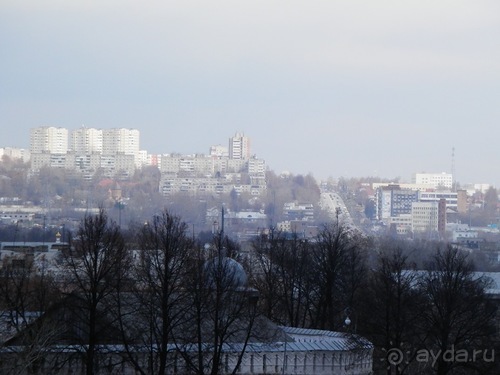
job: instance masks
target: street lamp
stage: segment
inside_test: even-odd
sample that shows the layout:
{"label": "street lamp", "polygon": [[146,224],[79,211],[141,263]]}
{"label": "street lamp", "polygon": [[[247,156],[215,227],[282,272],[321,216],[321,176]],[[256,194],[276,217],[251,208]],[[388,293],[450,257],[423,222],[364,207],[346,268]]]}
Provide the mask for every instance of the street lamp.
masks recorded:
{"label": "street lamp", "polygon": [[349,328],[352,322],[352,321],[350,317],[354,315],[355,322],[354,320],[354,328],[353,333],[356,333],[356,328],[357,330],[356,323],[356,316],[354,311],[349,307],[348,307],[344,309],[344,313],[346,317],[344,321],[344,324],[349,331],[351,331]]}
{"label": "street lamp", "polygon": [[356,356],[357,358],[356,351],[358,346],[356,336],[356,315],[354,315],[354,328],[352,330],[350,327],[352,323],[351,316],[356,313],[349,307],[346,307],[344,310],[345,317],[344,324],[346,328],[347,335],[349,348],[349,358],[350,356],[349,362],[345,367],[346,373],[354,373],[356,365]]}
{"label": "street lamp", "polygon": [[350,318],[348,317],[350,316],[347,316],[344,322],[344,323],[347,327],[350,326],[351,322]]}

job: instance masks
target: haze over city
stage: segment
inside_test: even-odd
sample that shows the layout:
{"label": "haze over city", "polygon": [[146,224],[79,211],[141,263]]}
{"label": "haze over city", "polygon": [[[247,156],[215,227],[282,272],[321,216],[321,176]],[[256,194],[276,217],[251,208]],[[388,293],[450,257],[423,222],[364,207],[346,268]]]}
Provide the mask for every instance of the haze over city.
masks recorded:
{"label": "haze over city", "polygon": [[81,1],[4,1],[0,6],[0,88],[0,147],[29,147],[29,130],[38,126],[115,128],[124,127],[141,130],[141,148],[152,152],[207,153],[210,145],[223,144],[237,130],[252,138],[252,151],[276,171],[288,170],[294,173],[312,173],[316,178],[366,176],[409,179],[412,172],[452,172],[452,151],[455,147],[454,176],[460,183],[486,182],[500,187],[498,142],[500,110],[500,51],[497,46],[500,35],[500,4],[496,1],[320,1],[184,2]]}

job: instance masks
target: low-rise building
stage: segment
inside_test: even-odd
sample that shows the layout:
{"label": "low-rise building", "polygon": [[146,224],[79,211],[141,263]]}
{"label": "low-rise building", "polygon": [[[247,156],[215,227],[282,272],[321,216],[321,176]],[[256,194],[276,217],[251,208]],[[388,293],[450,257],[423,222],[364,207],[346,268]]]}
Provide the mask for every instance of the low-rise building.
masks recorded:
{"label": "low-rise building", "polygon": [[412,177],[412,183],[425,185],[431,188],[437,189],[441,188],[452,189],[453,187],[453,175],[450,173],[443,172],[441,173],[414,173]]}
{"label": "low-rise building", "polygon": [[300,203],[295,201],[293,202],[288,202],[284,204],[283,209],[283,214],[286,220],[292,221],[297,220],[314,221],[314,205],[311,203]]}

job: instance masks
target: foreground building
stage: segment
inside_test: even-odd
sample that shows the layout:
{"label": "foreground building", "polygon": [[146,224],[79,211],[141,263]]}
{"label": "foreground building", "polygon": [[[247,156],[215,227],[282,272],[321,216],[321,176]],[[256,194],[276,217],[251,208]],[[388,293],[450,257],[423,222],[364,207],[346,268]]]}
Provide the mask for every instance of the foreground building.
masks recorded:
{"label": "foreground building", "polygon": [[[200,326],[192,327],[192,321],[173,327],[167,345],[161,347],[155,336],[150,336],[151,321],[136,310],[148,295],[146,291],[140,295],[124,292],[119,295],[125,307],[122,324],[118,324],[115,313],[104,304],[98,308],[98,315],[95,358],[92,374],[137,374],[139,369],[146,373],[154,373],[158,365],[158,359],[163,353],[166,357],[165,374],[187,374],[198,373],[192,368],[201,364],[206,371],[212,367],[215,348],[219,351],[220,359],[217,374],[238,374],[367,375],[372,374],[373,356],[373,345],[365,339],[352,333],[278,326],[259,314],[255,308],[258,297],[257,290],[247,286],[247,277],[241,265],[231,258],[217,257],[207,259],[204,269],[207,273],[208,283],[204,293],[215,293],[212,277],[216,277],[222,264],[226,272],[232,275],[223,290],[231,296],[229,304],[218,312],[240,311],[226,328],[228,333],[222,341],[215,345],[212,339],[220,333],[206,314],[202,314],[205,320]],[[44,312],[23,313],[31,319],[10,332],[3,330],[2,345],[0,352],[0,373],[33,374],[86,374],[86,352],[89,340],[89,326],[85,318],[86,300],[82,293],[72,292]],[[35,261],[39,260],[48,261],[57,259],[57,247],[52,246],[40,250],[34,247],[31,255]],[[1,323],[9,324],[12,320],[12,312],[0,311]],[[192,331],[201,330],[200,336],[191,336]],[[43,259],[38,258],[37,253],[44,253]],[[214,312],[210,309],[203,312]],[[190,313],[183,309],[184,314]]]}
{"label": "foreground building", "polygon": [[[278,327],[279,332],[284,336],[282,341],[254,343],[248,344],[236,374],[303,375],[367,375],[372,374],[373,358],[373,344],[357,336],[349,334],[329,331],[283,327]],[[43,353],[43,359],[34,374],[85,374],[85,368],[82,361],[78,359],[80,355],[78,345],[60,345],[47,348]],[[116,374],[133,375],[137,373],[134,367],[124,359],[126,349],[120,345],[107,345],[100,348],[106,357],[107,365],[98,374]],[[223,365],[218,374],[230,374],[237,364],[239,354],[242,349],[243,343],[233,343],[223,347]],[[167,374],[188,374],[192,373],[186,365],[181,355],[178,354],[176,345],[172,343]],[[27,349],[20,346],[11,346],[0,349],[0,356],[5,370],[5,365],[17,366],[21,369],[21,364],[16,364],[17,355]],[[150,352],[136,353],[139,365],[147,367]],[[58,363],[57,371],[52,365]]]}

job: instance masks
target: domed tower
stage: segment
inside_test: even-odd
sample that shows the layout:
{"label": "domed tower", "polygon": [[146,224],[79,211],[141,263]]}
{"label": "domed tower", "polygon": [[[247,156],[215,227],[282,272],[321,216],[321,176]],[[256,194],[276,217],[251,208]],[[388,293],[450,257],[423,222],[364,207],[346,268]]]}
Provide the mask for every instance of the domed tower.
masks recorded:
{"label": "domed tower", "polygon": [[215,257],[207,261],[204,268],[206,275],[208,289],[213,289],[218,287],[229,288],[235,290],[244,289],[247,287],[248,279],[245,271],[242,265],[234,259],[227,257],[222,256],[218,257]]}

